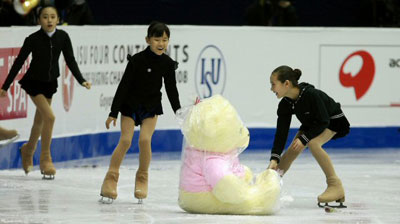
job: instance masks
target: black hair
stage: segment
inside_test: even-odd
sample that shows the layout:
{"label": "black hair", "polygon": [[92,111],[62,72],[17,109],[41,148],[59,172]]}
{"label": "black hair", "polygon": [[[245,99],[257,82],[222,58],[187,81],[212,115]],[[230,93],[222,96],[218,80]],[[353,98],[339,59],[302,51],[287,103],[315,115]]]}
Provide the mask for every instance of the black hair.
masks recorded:
{"label": "black hair", "polygon": [[49,4],[45,4],[47,5],[40,6],[38,10],[37,15],[38,17],[36,18],[40,18],[42,11],[46,8],[53,8],[56,12],[58,18],[60,14],[59,13],[57,9],[54,5]]}
{"label": "black hair", "polygon": [[170,31],[167,25],[164,23],[156,21],[153,21],[149,26],[147,32],[147,36],[148,38],[155,37],[162,37],[164,33],[165,32],[169,39],[170,37]]}
{"label": "black hair", "polygon": [[277,80],[278,80],[282,83],[283,83],[287,80],[291,82],[293,86],[298,87],[298,80],[299,80],[302,73],[301,70],[297,69],[292,69],[291,67],[284,65],[282,65],[273,70],[272,75],[277,75]]}

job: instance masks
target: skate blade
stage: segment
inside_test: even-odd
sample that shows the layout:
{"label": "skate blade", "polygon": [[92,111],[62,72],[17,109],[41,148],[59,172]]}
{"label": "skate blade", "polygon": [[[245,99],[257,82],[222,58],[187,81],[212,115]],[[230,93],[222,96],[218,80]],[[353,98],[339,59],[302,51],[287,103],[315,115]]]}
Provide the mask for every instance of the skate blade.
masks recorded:
{"label": "skate blade", "polygon": [[342,204],[344,203],[342,202],[340,202],[339,205],[329,205],[328,203],[324,203],[324,205],[320,202],[318,202],[318,206],[322,208],[327,208],[325,207],[332,208],[347,208],[347,206]]}
{"label": "skate blade", "polygon": [[54,180],[55,178],[55,176],[54,175],[50,175],[44,174],[42,172],[43,176],[42,179],[45,180]]}
{"label": "skate blade", "polygon": [[107,197],[101,196],[101,200],[100,198],[98,202],[102,203],[103,204],[112,204],[114,200],[114,199]]}

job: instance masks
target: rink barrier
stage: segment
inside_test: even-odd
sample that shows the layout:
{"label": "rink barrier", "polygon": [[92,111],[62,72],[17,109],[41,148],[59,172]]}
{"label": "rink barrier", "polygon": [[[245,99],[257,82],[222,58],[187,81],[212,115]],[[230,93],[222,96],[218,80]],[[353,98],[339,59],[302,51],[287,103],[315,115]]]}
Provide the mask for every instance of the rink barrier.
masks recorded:
{"label": "rink barrier", "polygon": [[[52,145],[52,157],[54,162],[59,162],[91,158],[110,155],[117,144],[120,136],[120,132],[106,132],[108,133],[87,134],[67,137],[53,138]],[[331,141],[326,144],[324,148],[348,148],[361,150],[365,149],[376,148],[377,150],[387,148],[398,148],[400,151],[400,127],[357,127],[351,129],[349,135],[343,138]],[[182,135],[180,130],[156,130],[152,139],[152,148],[153,152],[180,152],[182,145]],[[269,155],[269,151],[272,146],[275,133],[275,128],[250,128],[250,143],[247,150],[265,150]],[[10,169],[21,168],[21,162],[19,149],[25,141],[19,141],[0,148],[0,169]],[[138,144],[139,133],[135,131],[132,145],[127,153],[139,153]],[[34,165],[39,164],[40,150],[40,141],[34,156]],[[297,129],[291,129],[288,138],[289,143],[294,136]]]}

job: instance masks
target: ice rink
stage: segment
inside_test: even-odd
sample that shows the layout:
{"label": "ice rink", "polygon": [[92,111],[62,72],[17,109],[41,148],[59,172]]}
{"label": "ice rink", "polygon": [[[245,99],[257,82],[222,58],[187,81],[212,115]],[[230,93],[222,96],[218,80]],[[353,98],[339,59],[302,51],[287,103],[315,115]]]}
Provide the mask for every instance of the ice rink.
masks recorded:
{"label": "ice rink", "polygon": [[[282,207],[278,213],[272,216],[199,215],[187,213],[180,209],[177,202],[179,175],[181,160],[179,153],[161,153],[153,154],[150,173],[149,195],[142,205],[137,204],[137,200],[133,197],[134,177],[138,164],[137,153],[128,154],[121,167],[118,188],[118,199],[112,204],[102,204],[98,202],[100,189],[109,161],[109,157],[105,157],[61,163],[56,163],[57,172],[55,180],[42,180],[38,167],[26,176],[22,170],[0,170],[0,223],[163,223],[252,223],[361,223],[400,223],[400,149],[377,149],[361,150],[327,149],[335,166],[337,173],[342,180],[346,193],[346,204],[348,208],[332,213],[327,213],[322,209],[317,207],[316,197],[325,190],[325,180],[322,171],[307,149],[295,162],[283,180]],[[267,162],[269,158],[269,151],[246,151],[241,154],[241,162],[251,168],[257,174],[267,167]]]}

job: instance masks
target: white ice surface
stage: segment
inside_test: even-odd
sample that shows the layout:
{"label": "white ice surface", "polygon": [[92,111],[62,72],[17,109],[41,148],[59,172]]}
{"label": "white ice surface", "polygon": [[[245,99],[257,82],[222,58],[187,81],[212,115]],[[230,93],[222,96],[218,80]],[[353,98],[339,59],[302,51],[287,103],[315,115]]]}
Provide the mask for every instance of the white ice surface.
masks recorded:
{"label": "white ice surface", "polygon": [[[55,180],[42,180],[38,167],[26,176],[22,170],[0,170],[0,223],[163,223],[188,223],[192,224],[203,223],[314,223],[400,223],[400,149],[348,150],[327,149],[345,188],[347,209],[342,209],[334,213],[325,213],[323,209],[317,207],[316,197],[325,190],[325,181],[324,176],[317,163],[308,151],[299,156],[283,179],[283,206],[277,215],[269,216],[202,215],[185,213],[177,204],[179,175],[181,161],[179,153],[154,153],[150,171],[149,195],[142,205],[137,204],[137,200],[133,197],[134,177],[138,163],[137,154],[128,154],[124,161],[120,171],[120,177],[118,185],[118,199],[112,204],[98,204],[100,188],[109,163],[109,157],[105,157],[61,163],[56,164],[57,172]],[[255,174],[266,168],[270,153],[266,151],[247,152],[241,153],[241,162],[251,168]]]}

